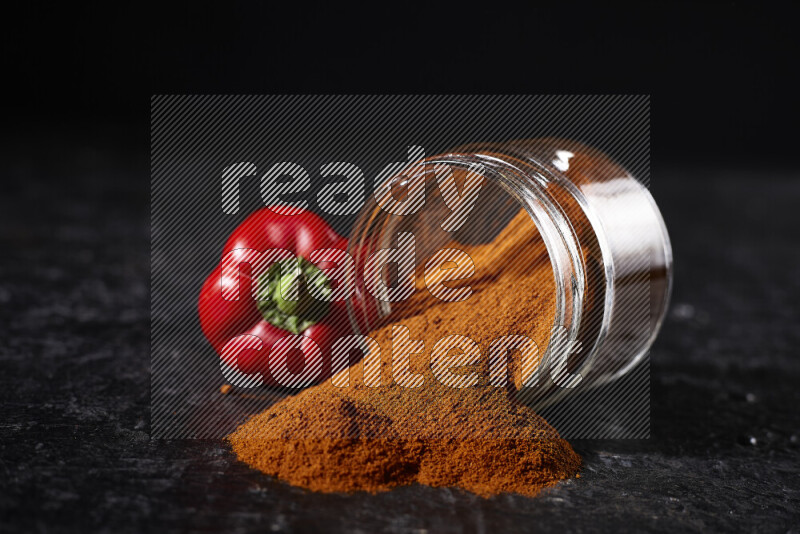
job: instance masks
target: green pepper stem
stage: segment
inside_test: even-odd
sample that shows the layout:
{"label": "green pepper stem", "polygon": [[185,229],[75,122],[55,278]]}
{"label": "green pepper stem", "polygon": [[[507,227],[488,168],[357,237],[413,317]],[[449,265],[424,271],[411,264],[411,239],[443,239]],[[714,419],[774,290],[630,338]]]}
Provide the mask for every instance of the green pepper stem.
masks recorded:
{"label": "green pepper stem", "polygon": [[326,316],[330,307],[329,297],[332,291],[329,280],[319,268],[304,258],[285,260],[271,266],[269,270],[258,278],[258,296],[257,307],[265,320],[277,327],[298,335]]}

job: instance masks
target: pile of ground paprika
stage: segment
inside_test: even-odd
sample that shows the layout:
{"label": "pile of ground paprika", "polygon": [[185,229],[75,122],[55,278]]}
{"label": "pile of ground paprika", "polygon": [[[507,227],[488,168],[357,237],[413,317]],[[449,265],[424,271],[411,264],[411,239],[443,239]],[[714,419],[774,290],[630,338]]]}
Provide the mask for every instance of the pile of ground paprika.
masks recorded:
{"label": "pile of ground paprika", "polygon": [[[487,377],[489,345],[494,339],[511,334],[526,335],[536,343],[543,355],[551,331],[554,306],[554,281],[546,250],[528,214],[522,210],[490,244],[457,246],[473,259],[478,277],[463,281],[474,291],[464,302],[442,302],[422,290],[393,310],[380,327],[368,333],[380,346],[380,386],[364,384],[365,358],[328,381],[284,399],[239,426],[227,439],[237,457],[254,468],[293,485],[322,492],[384,491],[399,486],[417,483],[437,487],[457,487],[485,497],[507,492],[533,496],[546,487],[578,475],[582,460],[548,423],[529,408],[514,401],[514,390],[520,386],[519,357],[511,353],[506,388],[490,384]],[[464,366],[460,372],[478,371],[482,378],[474,387],[454,388],[441,384],[431,372],[430,351],[439,339],[455,334],[466,336],[476,342],[482,354],[478,364]],[[409,369],[424,379],[419,387],[404,387],[392,380],[392,326],[407,327],[412,340],[424,342],[424,350],[411,356]]]}

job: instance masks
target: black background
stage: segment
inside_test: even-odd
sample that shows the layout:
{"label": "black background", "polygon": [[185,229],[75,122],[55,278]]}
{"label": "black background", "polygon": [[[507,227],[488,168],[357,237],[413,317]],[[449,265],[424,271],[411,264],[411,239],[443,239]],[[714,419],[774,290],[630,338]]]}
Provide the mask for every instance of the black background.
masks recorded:
{"label": "black background", "polygon": [[165,5],[99,3],[55,6],[32,2],[3,17],[9,112],[19,127],[40,127],[55,121],[121,123],[144,132],[151,94],[354,93],[652,94],[653,102],[653,155],[655,163],[726,163],[734,160],[763,164],[791,164],[800,110],[797,102],[798,8],[790,3],[746,3],[742,2],[574,3],[532,6],[490,4],[450,7],[385,5],[365,7],[255,4],[188,2]]}
{"label": "black background", "polygon": [[[800,196],[800,170],[796,161],[798,9],[787,3],[571,4],[521,8],[513,5],[373,5],[362,7],[184,2],[170,6],[137,4],[49,5],[33,2],[3,10],[4,108],[1,157],[0,233],[5,250],[0,261],[0,531],[266,530],[459,531],[530,530],[705,530],[790,531],[800,524],[798,381],[798,250],[796,203]],[[411,487],[376,496],[315,495],[288,487],[238,465],[220,441],[149,441],[148,151],[150,95],[169,93],[628,93],[652,95],[652,190],[670,228],[676,259],[674,306],[652,354],[652,439],[645,441],[575,443],[586,462],[582,476],[536,499],[507,496],[484,500],[454,490]]]}

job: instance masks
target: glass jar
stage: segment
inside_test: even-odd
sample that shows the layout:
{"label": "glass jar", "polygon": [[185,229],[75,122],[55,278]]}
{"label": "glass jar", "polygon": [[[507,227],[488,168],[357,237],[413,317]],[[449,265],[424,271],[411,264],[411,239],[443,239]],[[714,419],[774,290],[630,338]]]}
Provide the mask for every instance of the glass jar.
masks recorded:
{"label": "glass jar", "polygon": [[[415,237],[418,268],[436,251],[452,242],[483,243],[494,239],[521,208],[527,212],[545,244],[553,276],[555,301],[551,332],[539,365],[540,375],[553,378],[535,388],[517,387],[518,395],[535,408],[550,405],[565,394],[613,382],[630,372],[645,357],[659,331],[668,306],[672,280],[672,251],[664,221],[649,191],[626,170],[595,149],[573,141],[546,138],[490,144],[469,144],[449,152],[409,163],[403,170],[377,182],[375,195],[363,208],[350,235],[350,253],[364,257],[379,249],[391,247],[399,232],[411,232]],[[445,231],[441,223],[451,212],[438,189],[436,169],[442,165],[467,173],[480,168],[484,181],[477,200],[463,225],[455,232]],[[366,291],[357,291],[348,302],[349,317],[357,333],[369,333],[390,313],[396,304],[375,298]],[[406,192],[412,180],[424,181],[426,200],[421,209],[402,215],[390,213],[376,200]],[[568,351],[567,368],[559,370],[568,380],[559,381],[556,372],[559,351]],[[525,305],[525,295],[519,295],[520,305]],[[522,256],[508,261],[528,261]],[[503,312],[486,309],[485,314]]]}

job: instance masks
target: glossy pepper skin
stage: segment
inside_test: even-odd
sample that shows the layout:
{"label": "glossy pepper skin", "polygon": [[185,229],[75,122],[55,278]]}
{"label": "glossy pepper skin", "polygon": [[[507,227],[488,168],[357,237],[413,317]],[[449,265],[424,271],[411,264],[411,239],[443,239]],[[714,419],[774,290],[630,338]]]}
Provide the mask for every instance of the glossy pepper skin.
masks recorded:
{"label": "glossy pepper skin", "polygon": [[[306,365],[322,365],[319,381],[331,375],[331,347],[338,338],[352,333],[344,301],[326,303],[311,325],[294,332],[278,326],[274,322],[285,327],[287,323],[277,321],[269,322],[263,312],[265,304],[252,297],[252,284],[256,283],[258,288],[266,287],[263,278],[255,279],[251,270],[243,266],[238,279],[224,276],[221,263],[209,275],[200,291],[198,308],[201,327],[205,336],[217,352],[228,364],[249,375],[261,373],[265,384],[279,384],[269,369],[277,363],[269,357],[274,343],[288,335],[297,334],[305,337],[300,351],[288,351],[286,365],[293,373],[301,373]],[[283,249],[307,261],[313,251],[323,249],[347,250],[347,240],[339,235],[317,214],[297,209],[293,215],[282,215],[275,212],[281,209],[267,207],[254,212],[233,231],[223,248],[221,259],[225,259],[231,251],[238,249],[252,249],[262,252],[272,249]],[[256,336],[264,343],[259,350],[245,349],[232,354],[224,354],[223,349],[232,339],[245,334]],[[234,286],[239,283],[239,300],[225,300],[222,290],[224,286]],[[316,352],[308,349],[308,340],[313,340],[321,350],[317,355],[322,361],[310,361]]]}

